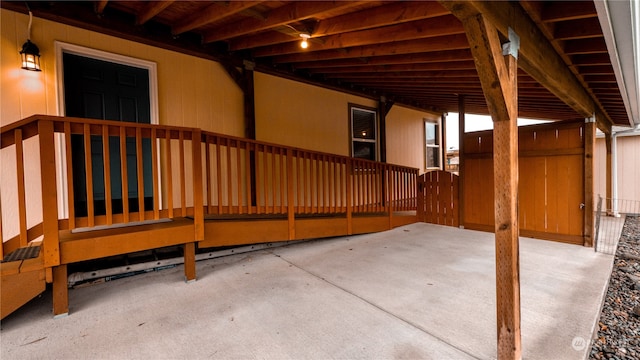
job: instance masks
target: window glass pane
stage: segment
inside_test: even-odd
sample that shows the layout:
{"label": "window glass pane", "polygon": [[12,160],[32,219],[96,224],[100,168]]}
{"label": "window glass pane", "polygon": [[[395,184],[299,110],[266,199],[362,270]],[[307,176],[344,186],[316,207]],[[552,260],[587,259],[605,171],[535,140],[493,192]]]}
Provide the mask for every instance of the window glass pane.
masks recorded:
{"label": "window glass pane", "polygon": [[357,138],[374,140],[376,139],[375,128],[375,113],[354,108],[352,108],[352,115],[353,137]]}
{"label": "window glass pane", "polygon": [[438,125],[434,123],[425,122],[426,138],[426,144],[431,145],[435,145],[439,144],[438,130]]}
{"label": "window glass pane", "polygon": [[439,151],[439,147],[427,147],[427,168],[435,168],[440,167]]}
{"label": "window glass pane", "polygon": [[375,160],[375,143],[369,142],[353,141],[353,157],[371,160]]}

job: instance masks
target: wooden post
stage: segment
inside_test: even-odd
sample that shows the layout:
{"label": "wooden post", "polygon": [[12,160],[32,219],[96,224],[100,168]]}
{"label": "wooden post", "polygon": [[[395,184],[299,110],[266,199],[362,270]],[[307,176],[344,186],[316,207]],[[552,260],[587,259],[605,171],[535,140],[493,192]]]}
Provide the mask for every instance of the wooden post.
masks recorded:
{"label": "wooden post", "polygon": [[465,162],[464,151],[465,118],[465,95],[458,95],[458,111],[459,117],[458,121],[459,127],[459,160],[458,173],[459,177],[458,200],[458,211],[459,227],[464,229],[464,211],[465,207],[464,198],[464,189],[465,173],[464,166]]}
{"label": "wooden post", "polygon": [[585,121],[584,144],[585,148],[584,161],[584,218],[583,245],[589,247],[593,246],[594,224],[594,154],[595,144],[596,122],[595,116]]}
{"label": "wooden post", "polygon": [[204,211],[203,194],[202,171],[202,161],[201,146],[202,134],[200,129],[194,129],[191,135],[192,149],[193,187],[194,227],[194,242],[189,242],[184,245],[184,264],[185,278],[187,282],[195,281],[196,277],[195,250],[195,243],[204,239]]}
{"label": "wooden post", "polygon": [[67,285],[67,265],[66,264],[53,267],[53,311],[54,317],[63,317],[67,315],[69,311],[68,286]]}
{"label": "wooden post", "polygon": [[519,46],[519,37],[509,28],[509,42],[502,47],[496,27],[484,18],[482,14],[467,17],[463,22],[488,107],[494,122],[494,176],[495,208],[497,327],[497,349],[498,359],[521,359],[521,332],[519,266],[518,181],[517,80],[517,53]]}
{"label": "wooden post", "polygon": [[[43,239],[44,263],[45,267],[52,267],[60,264],[60,260],[58,222],[57,189],[55,180],[43,181],[46,179],[56,179],[55,159],[54,130],[52,121],[40,120],[38,124],[40,155],[40,169],[42,196],[43,226]],[[68,205],[73,207],[73,204]]]}
{"label": "wooden post", "polygon": [[386,117],[394,104],[394,102],[387,100],[383,95],[379,102],[379,107],[378,111],[380,119],[379,120],[379,140],[380,158],[380,162],[386,163]]}
{"label": "wooden post", "polygon": [[[255,100],[254,77],[254,73],[255,63],[249,61],[245,61],[244,64],[242,84],[241,88],[242,88],[244,96],[245,137],[246,139],[256,140]],[[251,188],[250,195],[250,202],[247,207],[251,208],[251,205],[258,206],[256,197],[257,183],[256,173],[257,173],[256,161],[257,147],[255,151],[250,152],[250,166],[251,170],[249,179]]]}
{"label": "wooden post", "polygon": [[[353,162],[351,158],[348,158],[345,165],[346,169],[345,181],[346,197],[346,206],[347,228],[347,235],[353,235],[352,213],[352,209],[353,199],[352,199],[354,187],[354,182],[353,165],[352,167]],[[391,206],[389,211],[392,211]]]}
{"label": "wooden post", "polygon": [[612,215],[613,213],[612,209],[613,189],[612,183],[613,179],[612,168],[612,135],[610,131],[609,133],[605,133],[606,153],[606,181],[605,179],[606,187],[606,192],[605,196],[606,204],[606,210],[608,215]]}

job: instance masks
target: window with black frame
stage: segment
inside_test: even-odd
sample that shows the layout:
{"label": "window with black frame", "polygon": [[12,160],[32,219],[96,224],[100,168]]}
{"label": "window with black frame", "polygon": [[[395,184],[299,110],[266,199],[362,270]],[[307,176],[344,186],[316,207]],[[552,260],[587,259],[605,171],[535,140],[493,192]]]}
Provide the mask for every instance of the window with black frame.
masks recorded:
{"label": "window with black frame", "polygon": [[376,161],[377,159],[377,122],[376,120],[377,114],[375,110],[350,105],[351,131],[351,153],[354,158],[358,158]]}

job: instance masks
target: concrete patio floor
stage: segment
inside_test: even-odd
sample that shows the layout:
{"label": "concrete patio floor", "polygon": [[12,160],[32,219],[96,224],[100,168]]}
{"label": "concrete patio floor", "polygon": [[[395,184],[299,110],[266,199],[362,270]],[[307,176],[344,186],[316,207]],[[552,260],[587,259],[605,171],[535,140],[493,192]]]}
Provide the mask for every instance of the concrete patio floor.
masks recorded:
{"label": "concrete patio floor", "polygon": [[[70,317],[52,319],[50,291],[2,321],[0,359],[45,358],[68,359],[166,359],[492,359],[496,357],[494,234],[419,223],[380,233],[321,240],[198,262],[198,281],[185,284],[181,267],[70,290]],[[585,359],[614,258],[579,246],[521,238],[522,339],[524,359]]]}

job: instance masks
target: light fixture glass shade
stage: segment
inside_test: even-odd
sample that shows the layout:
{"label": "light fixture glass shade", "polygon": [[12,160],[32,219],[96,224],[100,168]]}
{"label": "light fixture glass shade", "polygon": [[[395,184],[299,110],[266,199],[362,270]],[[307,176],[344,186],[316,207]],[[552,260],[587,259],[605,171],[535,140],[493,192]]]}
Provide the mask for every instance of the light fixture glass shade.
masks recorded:
{"label": "light fixture glass shade", "polygon": [[302,39],[302,40],[300,44],[301,48],[306,49],[308,46],[308,41],[306,41],[310,38],[310,34],[306,33],[301,33],[300,36]]}
{"label": "light fixture glass shade", "polygon": [[40,57],[39,48],[33,43],[29,40],[23,44],[21,52],[20,51],[22,63],[22,69],[33,71],[41,71],[40,62]]}

